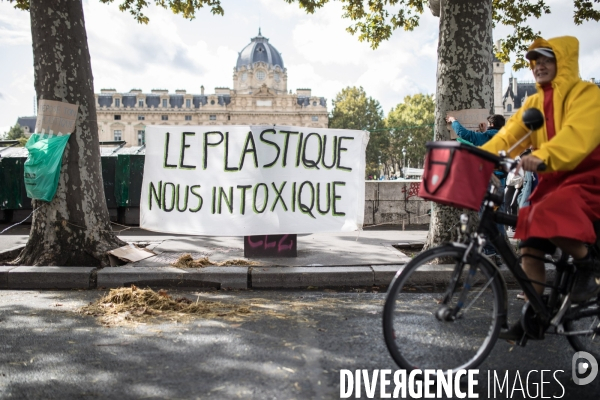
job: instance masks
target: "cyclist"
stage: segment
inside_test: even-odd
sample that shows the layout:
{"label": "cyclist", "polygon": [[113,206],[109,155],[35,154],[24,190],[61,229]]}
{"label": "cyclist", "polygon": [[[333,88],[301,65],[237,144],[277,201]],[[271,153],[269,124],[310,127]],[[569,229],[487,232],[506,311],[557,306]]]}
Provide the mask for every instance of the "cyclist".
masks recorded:
{"label": "cyclist", "polygon": [[[579,77],[578,57],[579,43],[575,37],[564,36],[547,40],[540,38],[536,39],[526,52],[536,83],[537,93],[529,97],[514,117],[510,118],[505,127],[481,148],[497,155],[500,150],[508,150],[529,132],[522,120],[522,113],[529,108],[537,108],[544,114],[545,126],[535,131],[509,154],[513,158],[531,145],[534,150],[530,155],[522,157],[519,165],[526,171],[536,171],[539,164],[546,163],[546,172],[539,174],[539,183],[529,199],[530,205],[520,210],[515,237],[522,240],[520,244],[523,269],[530,279],[545,283],[544,255],[554,253],[557,246],[573,257],[577,270],[574,286],[571,292],[572,302],[577,303],[585,301],[600,292],[600,265],[589,252],[587,244],[595,242],[596,238],[593,222],[600,219],[600,90],[595,84],[582,81]],[[523,332],[520,324],[516,324],[506,332],[501,332],[500,338],[516,340],[522,338]],[[540,295],[544,289],[542,285],[533,284]]]}

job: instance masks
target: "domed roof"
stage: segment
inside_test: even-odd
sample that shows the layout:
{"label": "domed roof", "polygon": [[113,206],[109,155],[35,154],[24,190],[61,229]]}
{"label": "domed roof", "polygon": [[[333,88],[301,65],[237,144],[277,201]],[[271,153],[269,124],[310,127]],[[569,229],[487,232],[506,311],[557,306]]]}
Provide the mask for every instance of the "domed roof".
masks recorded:
{"label": "domed roof", "polygon": [[236,66],[238,70],[243,66],[250,66],[257,62],[264,62],[273,66],[279,65],[283,70],[284,66],[281,55],[276,48],[269,43],[267,38],[262,36],[259,28],[258,36],[251,39],[251,43],[244,47],[239,54]]}

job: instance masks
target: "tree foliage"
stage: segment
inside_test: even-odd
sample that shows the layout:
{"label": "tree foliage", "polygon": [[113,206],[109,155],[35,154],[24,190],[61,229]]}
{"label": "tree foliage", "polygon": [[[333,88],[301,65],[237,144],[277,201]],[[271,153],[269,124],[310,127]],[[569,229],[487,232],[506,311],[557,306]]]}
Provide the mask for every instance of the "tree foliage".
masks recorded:
{"label": "tree foliage", "polygon": [[[409,32],[419,25],[420,16],[433,0],[337,0],[342,3],[343,11],[343,17],[350,20],[351,24],[346,30],[353,34],[359,33],[358,40],[368,42],[374,50],[381,42],[389,39],[395,30],[401,28]],[[529,65],[523,57],[526,46],[539,36],[540,32],[535,32],[527,23],[532,18],[539,18],[543,15],[551,13],[551,9],[544,0],[492,0],[493,12],[492,16],[494,24],[500,24],[513,28],[512,33],[502,40],[496,55],[502,62],[509,62],[511,53],[516,55],[513,66],[515,70]],[[576,24],[580,24],[585,21],[600,21],[600,11],[593,9],[594,2],[599,4],[600,0],[573,0],[574,13],[573,17]],[[308,13],[313,13],[331,0],[284,0],[289,3],[296,3]]]}
{"label": "tree foliage", "polygon": [[20,146],[24,146],[27,140],[24,133],[24,129],[17,122],[14,126],[10,127],[9,131],[4,133],[4,138],[7,140],[18,140],[20,143],[19,147]]}
{"label": "tree foliage", "polygon": [[[385,159],[392,165],[417,167],[421,167],[423,162],[426,150],[425,147],[425,142],[433,140],[433,133],[435,118],[435,104],[433,95],[419,94],[411,96],[406,96],[403,102],[399,104],[389,112],[384,122],[388,130],[389,141],[389,145],[385,153]],[[403,149],[405,150],[406,156],[406,160],[403,159]]]}
{"label": "tree foliage", "polygon": [[379,101],[367,96],[362,87],[347,87],[337,94],[333,102],[333,108],[329,123],[329,128],[348,129],[366,130],[371,132],[369,141],[366,152],[367,175],[375,174],[379,174],[379,165],[382,159],[383,151],[388,147],[389,143],[386,133],[380,129],[383,128],[383,114]]}
{"label": "tree foliage", "polygon": [[9,140],[16,140],[20,138],[25,137],[24,133],[24,129],[17,122],[14,126],[10,127],[9,131],[4,133],[5,138]]}
{"label": "tree foliage", "polygon": [[[169,9],[175,14],[180,14],[185,18],[190,20],[195,19],[196,11],[205,7],[210,7],[212,14],[224,15],[224,11],[219,0],[154,0],[155,4],[165,9]],[[138,23],[145,24],[149,23],[149,19],[143,12],[148,5],[149,1],[145,0],[122,0],[118,7],[120,11],[130,13]],[[15,8],[23,10],[29,10],[30,6],[30,0],[7,0],[11,3],[15,3]],[[115,0],[98,0],[103,3],[113,3]]]}

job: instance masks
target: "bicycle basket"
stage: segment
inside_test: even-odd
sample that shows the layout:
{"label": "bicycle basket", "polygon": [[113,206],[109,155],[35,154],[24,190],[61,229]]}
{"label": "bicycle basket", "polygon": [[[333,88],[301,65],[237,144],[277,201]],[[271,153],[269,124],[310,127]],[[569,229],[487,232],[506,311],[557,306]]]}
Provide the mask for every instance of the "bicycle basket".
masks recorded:
{"label": "bicycle basket", "polygon": [[419,197],[439,203],[459,208],[465,208],[477,211],[480,207],[487,190],[491,176],[497,164],[499,157],[473,146],[469,146],[453,141],[441,141],[426,143],[427,151],[425,160],[423,177],[419,192]]}

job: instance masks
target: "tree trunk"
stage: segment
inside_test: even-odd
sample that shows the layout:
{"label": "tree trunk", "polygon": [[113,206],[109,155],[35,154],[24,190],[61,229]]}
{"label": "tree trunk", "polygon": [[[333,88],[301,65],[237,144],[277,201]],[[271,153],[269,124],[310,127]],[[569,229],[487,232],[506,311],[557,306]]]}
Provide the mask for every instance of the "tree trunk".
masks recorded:
{"label": "tree trunk", "polygon": [[30,11],[34,62],[36,98],[60,101],[79,105],[75,131],[71,135],[64,153],[58,188],[54,199],[49,203],[37,200],[33,201],[34,212],[29,241],[15,263],[21,265],[97,266],[108,264],[107,251],[125,244],[112,232],[103,189],[93,79],[81,0],[55,0],[51,1],[31,0]]}
{"label": "tree trunk", "polygon": [[[441,8],[439,30],[437,83],[435,121],[435,140],[450,140],[450,134],[445,121],[446,111],[483,108],[493,111],[493,79],[492,70],[493,64],[492,13],[492,0],[441,0]],[[460,215],[464,210],[434,204],[425,249],[427,249],[457,238],[456,226]],[[477,221],[476,214],[471,211],[471,221]]]}

